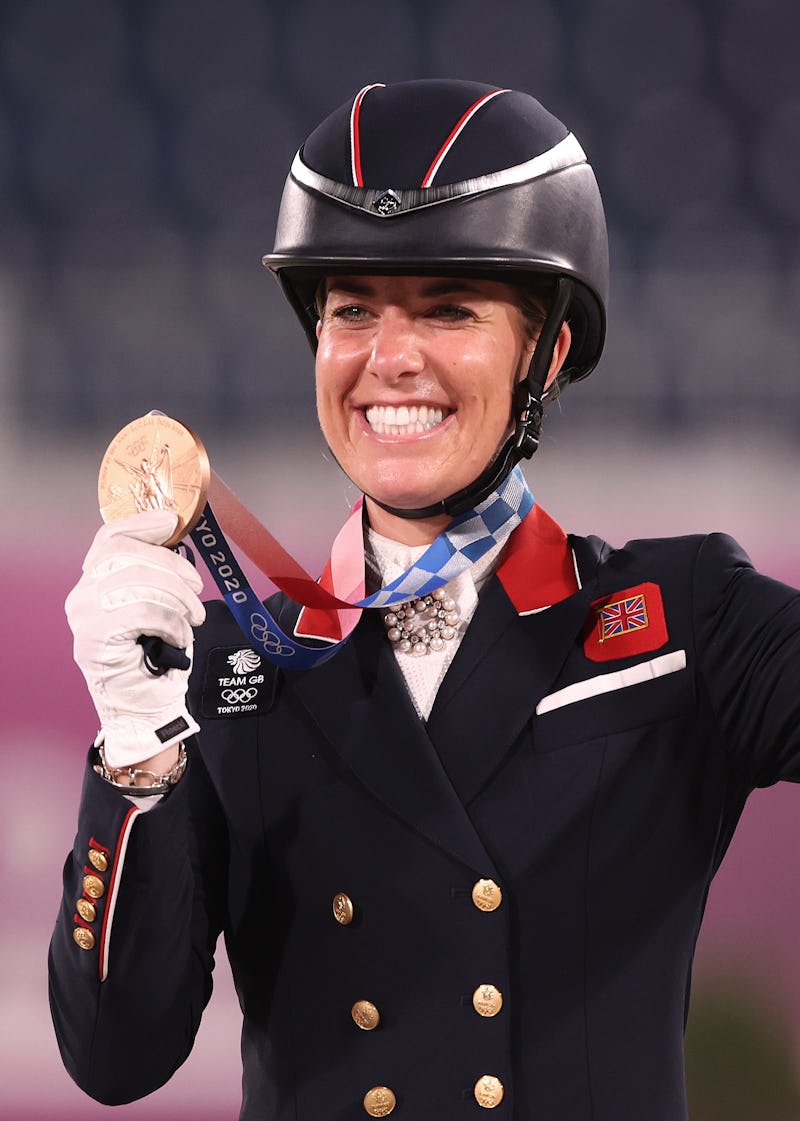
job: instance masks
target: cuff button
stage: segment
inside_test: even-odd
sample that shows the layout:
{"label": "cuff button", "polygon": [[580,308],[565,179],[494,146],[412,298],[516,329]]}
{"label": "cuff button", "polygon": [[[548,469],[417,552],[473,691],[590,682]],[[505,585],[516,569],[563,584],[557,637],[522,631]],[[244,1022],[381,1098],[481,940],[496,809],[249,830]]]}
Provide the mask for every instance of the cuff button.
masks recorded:
{"label": "cuff button", "polygon": [[81,949],[89,951],[95,947],[95,936],[91,931],[77,925],[73,931],[73,939]]}
{"label": "cuff button", "polygon": [[88,852],[88,859],[91,865],[99,872],[105,872],[108,868],[108,859],[105,853],[100,850],[91,847]]}
{"label": "cuff button", "polygon": [[97,876],[89,874],[84,877],[82,886],[85,894],[93,899],[98,899],[103,896],[105,890],[105,886],[102,880]]}
{"label": "cuff button", "polygon": [[97,916],[96,906],[86,898],[79,898],[76,903],[76,909],[81,918],[85,921],[91,923],[95,921]]}

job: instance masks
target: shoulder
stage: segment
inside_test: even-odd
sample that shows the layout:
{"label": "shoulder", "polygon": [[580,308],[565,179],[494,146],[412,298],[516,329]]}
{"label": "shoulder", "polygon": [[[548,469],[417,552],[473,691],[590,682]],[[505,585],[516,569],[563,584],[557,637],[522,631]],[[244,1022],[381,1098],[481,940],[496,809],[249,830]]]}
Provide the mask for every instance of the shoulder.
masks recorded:
{"label": "shoulder", "polygon": [[752,569],[751,561],[739,543],[725,533],[715,532],[707,534],[697,534],[669,537],[633,539],[620,547],[615,547],[596,537],[569,537],[582,583],[596,577],[602,584],[648,578],[662,583],[683,582],[691,583],[699,571],[705,579],[726,578],[730,573],[743,569]]}

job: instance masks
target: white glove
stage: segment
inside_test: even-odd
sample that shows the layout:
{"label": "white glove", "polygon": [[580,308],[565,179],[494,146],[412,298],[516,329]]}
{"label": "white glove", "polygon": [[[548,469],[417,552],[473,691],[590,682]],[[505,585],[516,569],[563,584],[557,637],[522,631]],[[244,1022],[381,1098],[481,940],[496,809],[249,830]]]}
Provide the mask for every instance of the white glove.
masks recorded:
{"label": "white glove", "polygon": [[150,758],[200,729],[187,710],[185,697],[190,671],[172,668],[158,677],[147,667],[143,646],[136,641],[143,635],[152,635],[175,647],[184,648],[191,664],[193,644],[192,627],[204,622],[205,609],[198,597],[203,581],[192,564],[179,554],[162,546],[177,525],[176,515],[164,510],[152,510],[102,526],[83,563],[83,575],[66,599],[66,615],[74,636],[74,659],[84,675],[102,727],[94,745],[103,743],[107,765],[111,768],[130,766]]}

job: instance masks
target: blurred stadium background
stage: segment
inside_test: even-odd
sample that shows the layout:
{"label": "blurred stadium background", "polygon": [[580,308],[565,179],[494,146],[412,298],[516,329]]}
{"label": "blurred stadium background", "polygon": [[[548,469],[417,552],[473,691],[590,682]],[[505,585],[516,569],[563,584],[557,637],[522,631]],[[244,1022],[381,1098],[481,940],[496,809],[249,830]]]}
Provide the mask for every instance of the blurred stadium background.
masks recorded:
{"label": "blurred stadium background", "polygon": [[[96,525],[95,477],[102,450],[121,425],[155,406],[186,420],[201,433],[219,472],[307,565],[318,570],[352,496],[314,431],[311,355],[259,256],[269,247],[285,171],[300,141],[323,115],[368,82],[452,75],[530,90],[576,131],[596,169],[610,220],[613,280],[607,353],[590,381],[568,393],[547,418],[545,443],[528,471],[536,494],[567,528],[611,539],[720,528],[736,534],[762,569],[795,584],[800,580],[800,539],[796,501],[800,407],[800,9],[793,0],[341,0],[0,0],[0,453],[6,526],[0,569],[6,589],[3,636],[0,976],[0,1119],[37,1121],[110,1116],[73,1087],[60,1065],[46,1010],[45,954],[78,795],[83,751],[94,731],[94,716],[71,658],[62,605]],[[756,795],[713,890],[699,952],[688,1052],[693,1121],[796,1121],[800,1116],[800,899],[796,888],[797,794],[791,787]],[[218,988],[191,1059],[164,1091],[113,1113],[122,1118],[222,1121],[238,1114],[236,1003],[222,963]]]}

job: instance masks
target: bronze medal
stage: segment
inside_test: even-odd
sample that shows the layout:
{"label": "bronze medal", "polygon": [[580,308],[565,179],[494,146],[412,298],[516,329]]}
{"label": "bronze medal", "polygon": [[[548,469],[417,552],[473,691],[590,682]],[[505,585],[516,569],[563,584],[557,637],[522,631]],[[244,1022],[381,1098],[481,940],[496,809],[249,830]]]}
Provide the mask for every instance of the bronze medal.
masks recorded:
{"label": "bronze medal", "polygon": [[174,512],[178,517],[177,529],[163,545],[172,547],[184,538],[198,522],[205,507],[211,474],[209,460],[203,443],[188,426],[161,413],[152,412],[131,422],[119,432],[108,447],[101,464],[98,485],[98,496],[101,516],[105,522],[116,521],[147,510],[164,509]]}

